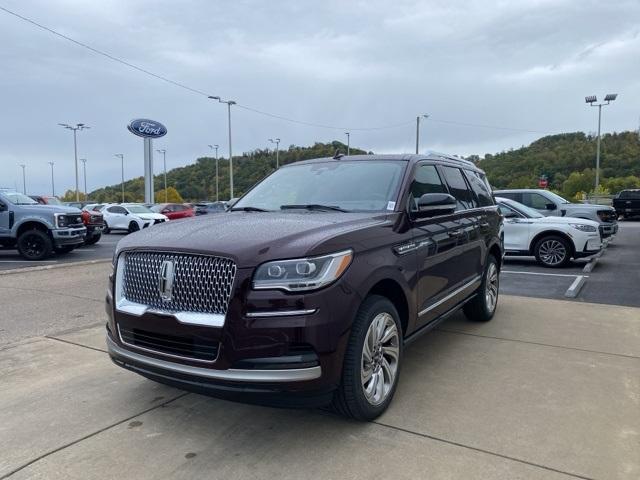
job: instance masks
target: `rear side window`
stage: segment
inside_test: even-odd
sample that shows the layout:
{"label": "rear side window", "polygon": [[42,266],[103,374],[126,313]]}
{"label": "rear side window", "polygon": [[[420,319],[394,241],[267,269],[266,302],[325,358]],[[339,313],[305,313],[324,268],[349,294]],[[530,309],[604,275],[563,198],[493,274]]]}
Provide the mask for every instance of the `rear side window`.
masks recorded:
{"label": "rear side window", "polygon": [[112,206],[114,207],[109,207],[107,210],[111,213],[121,214],[126,213],[126,210],[124,208],[117,206]]}
{"label": "rear side window", "polygon": [[422,164],[417,167],[414,180],[412,182],[410,191],[412,198],[411,209],[416,210],[417,208],[417,200],[423,195],[429,193],[447,193],[447,190],[441,179],[435,166]]}
{"label": "rear side window", "polygon": [[628,190],[626,191],[622,191],[619,196],[620,199],[631,199],[640,200],[640,190]]}
{"label": "rear side window", "polygon": [[546,210],[546,205],[553,202],[542,195],[537,193],[533,193],[525,192],[523,195],[522,203],[527,206],[535,209],[542,210]]}
{"label": "rear side window", "polygon": [[457,207],[457,211],[474,208],[478,208],[478,203],[474,196],[473,192],[470,190],[460,169],[452,167],[447,167],[443,166],[442,169],[446,182],[449,186],[450,194],[456,198]]}
{"label": "rear side window", "polygon": [[493,205],[493,200],[487,184],[485,180],[481,177],[479,173],[474,171],[465,170],[466,177],[473,191],[476,195],[478,199],[479,204],[481,207]]}

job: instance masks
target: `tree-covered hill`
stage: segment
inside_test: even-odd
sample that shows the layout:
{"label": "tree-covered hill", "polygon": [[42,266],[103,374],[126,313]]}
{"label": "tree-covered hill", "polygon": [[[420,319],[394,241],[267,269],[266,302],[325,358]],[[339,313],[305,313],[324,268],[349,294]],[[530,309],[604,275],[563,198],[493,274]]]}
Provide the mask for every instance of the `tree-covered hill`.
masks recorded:
{"label": "tree-covered hill", "polygon": [[[174,187],[186,201],[215,200],[215,159],[211,157],[201,157],[193,164],[170,170],[167,174],[167,184]],[[234,195],[239,196],[276,168],[276,154],[274,150],[255,150],[239,156],[234,156]],[[333,156],[337,149],[346,154],[347,147],[343,143],[335,141],[331,143],[317,143],[310,147],[291,146],[287,149],[279,151],[279,160],[281,165],[312,158]],[[118,202],[121,198],[121,183],[96,190],[88,195],[90,199],[97,202]],[[144,180],[142,176],[125,182],[125,201],[144,201]],[[229,199],[229,166],[228,159],[219,159],[219,199],[224,200]],[[164,175],[156,175],[154,180],[156,192],[164,188]],[[355,148],[350,148],[351,154],[365,154],[369,152]]]}
{"label": "tree-covered hill", "polygon": [[[580,132],[541,137],[527,146],[495,154],[486,154],[483,159],[475,155],[469,158],[479,163],[487,173],[494,188],[537,188],[539,177],[546,176],[549,181],[549,188],[561,192],[569,198],[581,192],[590,193],[594,187],[595,171],[596,137]],[[603,135],[601,145],[601,193],[616,193],[623,188],[640,188],[640,140],[637,132],[628,131]],[[215,200],[215,161],[213,157],[201,157],[193,164],[168,171],[168,185],[175,188],[186,201]],[[276,157],[274,150],[255,150],[234,158],[234,174],[235,196],[240,195],[275,169]],[[285,164],[311,158],[333,156],[336,150],[346,153],[346,145],[337,141],[330,143],[317,143],[309,147],[292,146],[280,152],[280,163]],[[121,200],[121,185],[117,184],[94,191],[89,195],[91,200],[101,202],[116,202]],[[144,201],[144,179],[140,177],[125,182],[125,201]],[[219,199],[224,200],[229,199],[229,179],[228,158],[219,160]],[[163,175],[155,175],[155,191],[161,190],[164,185]],[[366,154],[364,150],[351,148],[351,154]]]}
{"label": "tree-covered hill", "polygon": [[[537,187],[539,176],[546,175],[549,181],[549,188],[562,192],[569,197],[581,191],[588,192],[593,189],[595,175],[596,137],[579,132],[542,137],[525,147],[492,155],[488,153],[478,164],[486,171],[493,186],[497,188],[525,188]],[[627,188],[640,181],[640,143],[637,132],[627,132],[604,134],[601,140],[601,184],[615,194],[620,188]]]}

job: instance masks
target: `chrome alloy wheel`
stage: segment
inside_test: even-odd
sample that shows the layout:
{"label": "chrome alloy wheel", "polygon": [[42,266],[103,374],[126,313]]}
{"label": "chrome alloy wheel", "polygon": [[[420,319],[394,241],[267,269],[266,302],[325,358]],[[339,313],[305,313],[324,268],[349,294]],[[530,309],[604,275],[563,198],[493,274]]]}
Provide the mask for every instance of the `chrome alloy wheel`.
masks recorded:
{"label": "chrome alloy wheel", "polygon": [[487,310],[490,312],[494,311],[496,307],[498,299],[499,281],[498,271],[497,267],[494,262],[490,262],[488,268],[487,275],[485,283],[485,298]]}
{"label": "chrome alloy wheel", "polygon": [[539,256],[543,263],[547,265],[553,266],[561,264],[565,259],[567,255],[567,251],[564,245],[559,241],[554,239],[550,239],[542,242],[539,247]]}
{"label": "chrome alloy wheel", "polygon": [[365,398],[372,405],[377,406],[384,402],[393,388],[399,365],[399,346],[400,338],[396,324],[392,316],[387,312],[376,315],[368,329],[363,348],[361,363],[361,379]]}

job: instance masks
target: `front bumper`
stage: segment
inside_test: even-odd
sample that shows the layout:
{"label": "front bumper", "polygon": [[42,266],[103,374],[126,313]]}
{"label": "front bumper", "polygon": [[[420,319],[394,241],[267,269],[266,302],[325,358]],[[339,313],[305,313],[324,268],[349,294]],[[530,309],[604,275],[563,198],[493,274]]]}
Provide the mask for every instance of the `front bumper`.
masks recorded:
{"label": "front bumper", "polygon": [[602,238],[610,237],[611,236],[617,234],[618,230],[618,224],[616,223],[601,223],[599,227],[600,234]]}
{"label": "front bumper", "polygon": [[87,231],[86,227],[80,227],[76,228],[69,228],[55,229],[51,230],[53,242],[54,242],[55,246],[76,245],[80,245],[84,242]]}
{"label": "front bumper", "polygon": [[[348,339],[350,323],[360,302],[354,292],[340,282],[319,291],[303,294],[289,294],[277,291],[253,291],[250,286],[251,273],[239,270],[226,317],[220,325],[189,324],[174,315],[150,310],[135,312],[120,311],[115,307],[112,288],[107,293],[106,309],[109,316],[107,344],[111,358],[116,364],[153,380],[186,390],[223,398],[251,403],[284,406],[316,406],[328,404],[341,379],[343,358]],[[217,356],[210,361],[141,348],[142,344],[132,345],[129,334],[135,330],[144,336],[149,331],[174,341],[172,334],[192,338],[200,345],[218,345]]]}
{"label": "front bumper", "polygon": [[576,251],[574,254],[574,258],[582,258],[591,256],[599,253],[603,246],[602,240],[599,235],[593,237],[589,237],[581,249]]}

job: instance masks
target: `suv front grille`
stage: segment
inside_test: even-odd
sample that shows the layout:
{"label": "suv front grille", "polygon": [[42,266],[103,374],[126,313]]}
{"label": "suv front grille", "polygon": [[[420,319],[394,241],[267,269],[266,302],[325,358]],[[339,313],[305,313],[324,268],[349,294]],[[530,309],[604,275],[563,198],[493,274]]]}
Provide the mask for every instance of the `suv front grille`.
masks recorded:
{"label": "suv front grille", "polygon": [[[127,300],[159,310],[170,312],[187,312],[226,315],[236,271],[236,265],[232,260],[220,257],[190,254],[162,252],[125,252],[122,293]],[[173,261],[174,270],[172,291],[168,300],[161,297],[160,285],[160,271],[164,261]]]}
{"label": "suv front grille", "polygon": [[201,361],[214,362],[217,358],[219,346],[218,342],[206,341],[193,336],[171,335],[158,333],[136,328],[131,328],[118,326],[121,340],[124,344],[142,349],[151,351],[167,355]]}
{"label": "suv front grille", "polygon": [[601,221],[606,222],[616,222],[617,220],[617,213],[613,210],[598,210],[597,214]]}

